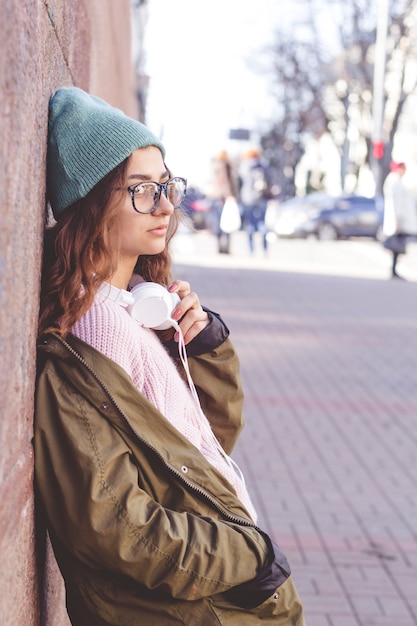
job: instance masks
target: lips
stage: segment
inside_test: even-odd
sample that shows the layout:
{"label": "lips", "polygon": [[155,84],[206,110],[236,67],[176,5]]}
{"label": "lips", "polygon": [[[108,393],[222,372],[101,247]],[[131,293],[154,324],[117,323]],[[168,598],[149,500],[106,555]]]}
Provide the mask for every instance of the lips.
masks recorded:
{"label": "lips", "polygon": [[153,227],[151,230],[150,228],[148,232],[157,234],[162,235],[162,234],[166,234],[168,226],[164,224],[161,224],[161,225]]}

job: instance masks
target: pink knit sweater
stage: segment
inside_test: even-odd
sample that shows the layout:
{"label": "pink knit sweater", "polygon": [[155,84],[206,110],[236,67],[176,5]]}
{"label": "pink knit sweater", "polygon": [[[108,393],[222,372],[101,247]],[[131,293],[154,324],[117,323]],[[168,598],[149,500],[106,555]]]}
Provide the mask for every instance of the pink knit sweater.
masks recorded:
{"label": "pink knit sweater", "polygon": [[204,456],[230,483],[255,521],[256,514],[244,483],[225,457],[219,450],[207,419],[201,413],[196,406],[188,387],[179,374],[174,363],[153,331],[139,325],[129,314],[124,306],[98,294],[91,308],[75,325],[72,330],[73,334],[107,356],[121,366],[129,375],[134,385]]}

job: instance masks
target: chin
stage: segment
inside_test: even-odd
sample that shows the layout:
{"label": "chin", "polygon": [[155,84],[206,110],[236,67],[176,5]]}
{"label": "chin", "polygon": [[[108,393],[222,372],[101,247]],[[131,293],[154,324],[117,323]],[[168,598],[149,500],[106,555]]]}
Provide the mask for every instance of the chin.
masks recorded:
{"label": "chin", "polygon": [[144,255],[149,255],[147,256],[157,255],[161,253],[165,250],[165,243],[164,245],[158,246],[153,246],[149,248],[149,250],[143,251],[139,254]]}

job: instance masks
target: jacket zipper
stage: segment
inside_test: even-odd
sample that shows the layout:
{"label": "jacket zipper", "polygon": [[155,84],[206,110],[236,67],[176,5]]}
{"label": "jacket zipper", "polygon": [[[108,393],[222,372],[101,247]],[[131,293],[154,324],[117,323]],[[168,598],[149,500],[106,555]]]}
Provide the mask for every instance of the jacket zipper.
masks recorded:
{"label": "jacket zipper", "polygon": [[113,397],[111,393],[90,365],[74,348],[58,335],[53,333],[52,336],[58,340],[93,376],[114,406],[136,436],[141,442],[156,454],[166,468],[184,484],[191,490],[198,494],[208,501],[229,521],[247,527],[255,529],[262,532],[258,526],[243,518],[232,514],[207,492],[186,479],[176,468],[167,463],[163,456],[141,436],[131,424],[129,419]]}

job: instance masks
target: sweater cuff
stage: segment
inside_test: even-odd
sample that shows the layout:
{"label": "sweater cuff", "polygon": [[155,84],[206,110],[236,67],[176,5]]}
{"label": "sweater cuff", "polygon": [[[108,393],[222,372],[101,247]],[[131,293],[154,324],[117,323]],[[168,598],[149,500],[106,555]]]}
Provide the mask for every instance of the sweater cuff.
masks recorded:
{"label": "sweater cuff", "polygon": [[[212,311],[202,305],[202,309],[208,314],[209,320],[209,324],[186,346],[187,356],[193,357],[210,352],[222,344],[228,337],[230,333],[228,328],[219,314]],[[171,339],[164,345],[173,359],[178,358],[178,342]]]}

